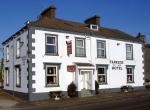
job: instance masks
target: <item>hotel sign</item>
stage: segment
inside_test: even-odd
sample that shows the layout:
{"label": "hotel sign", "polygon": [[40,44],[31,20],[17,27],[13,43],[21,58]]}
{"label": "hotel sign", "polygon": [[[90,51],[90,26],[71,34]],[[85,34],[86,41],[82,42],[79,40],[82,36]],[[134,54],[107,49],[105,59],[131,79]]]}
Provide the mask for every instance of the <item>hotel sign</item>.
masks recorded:
{"label": "hotel sign", "polygon": [[76,66],[74,65],[68,65],[67,67],[67,71],[70,72],[75,72],[76,70]]}
{"label": "hotel sign", "polygon": [[112,70],[122,70],[122,66],[124,62],[122,61],[110,60],[110,64],[112,64]]}
{"label": "hotel sign", "polygon": [[68,55],[72,54],[72,41],[68,41],[66,42],[67,46],[67,55],[70,56]]}

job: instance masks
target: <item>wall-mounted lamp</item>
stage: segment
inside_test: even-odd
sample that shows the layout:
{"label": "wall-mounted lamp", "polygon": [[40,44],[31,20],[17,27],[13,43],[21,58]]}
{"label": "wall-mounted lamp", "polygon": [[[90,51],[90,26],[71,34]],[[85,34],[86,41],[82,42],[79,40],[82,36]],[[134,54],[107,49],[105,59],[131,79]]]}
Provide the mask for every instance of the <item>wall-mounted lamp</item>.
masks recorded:
{"label": "wall-mounted lamp", "polygon": [[20,42],[20,48],[23,46],[24,42]]}
{"label": "wall-mounted lamp", "polygon": [[121,43],[117,43],[117,46],[121,45],[119,44]]}

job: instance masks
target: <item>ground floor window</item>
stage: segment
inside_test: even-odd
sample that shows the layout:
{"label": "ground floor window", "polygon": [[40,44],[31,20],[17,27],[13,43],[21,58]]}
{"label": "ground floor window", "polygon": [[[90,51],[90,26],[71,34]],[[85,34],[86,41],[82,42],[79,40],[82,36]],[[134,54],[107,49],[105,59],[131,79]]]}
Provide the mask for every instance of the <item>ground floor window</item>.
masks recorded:
{"label": "ground floor window", "polygon": [[16,87],[21,87],[21,69],[19,65],[17,66],[16,67]]}
{"label": "ground floor window", "polygon": [[127,83],[134,83],[134,66],[128,66],[126,67],[127,71]]}
{"label": "ground floor window", "polygon": [[98,66],[98,83],[101,84],[107,84],[107,66]]}
{"label": "ground floor window", "polygon": [[46,65],[46,86],[58,86],[58,66],[52,65]]}
{"label": "ground floor window", "polygon": [[9,86],[9,68],[5,68],[6,80],[6,86]]}

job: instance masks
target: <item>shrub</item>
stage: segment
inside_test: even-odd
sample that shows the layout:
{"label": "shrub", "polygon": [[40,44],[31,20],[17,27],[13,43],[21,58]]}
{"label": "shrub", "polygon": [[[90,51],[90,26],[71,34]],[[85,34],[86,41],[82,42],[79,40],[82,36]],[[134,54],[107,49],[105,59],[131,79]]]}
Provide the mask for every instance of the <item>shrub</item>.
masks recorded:
{"label": "shrub", "polygon": [[99,84],[95,79],[95,94],[97,95],[99,92]]}
{"label": "shrub", "polygon": [[72,82],[72,83],[68,85],[68,89],[67,90],[69,98],[70,97],[76,97],[77,96],[76,92],[76,88],[77,88],[75,84]]}

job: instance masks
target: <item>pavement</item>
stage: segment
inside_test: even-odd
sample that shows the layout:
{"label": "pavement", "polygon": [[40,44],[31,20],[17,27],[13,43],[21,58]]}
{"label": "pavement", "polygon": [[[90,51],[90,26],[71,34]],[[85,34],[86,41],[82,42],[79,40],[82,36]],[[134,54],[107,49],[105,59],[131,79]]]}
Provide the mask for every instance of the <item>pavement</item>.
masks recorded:
{"label": "pavement", "polygon": [[63,100],[56,101],[52,100],[38,101],[32,102],[24,101],[15,97],[11,96],[8,94],[2,91],[0,91],[0,110],[12,110],[29,109],[43,108],[45,107],[61,109],[63,108],[74,107],[85,105],[93,104],[97,103],[98,104],[106,103],[114,101],[129,100],[131,98],[136,98],[144,96],[144,97],[149,96],[150,96],[150,90],[145,90],[141,91],[132,92],[124,93],[102,93],[98,95],[89,97],[81,97],[71,98],[67,98]]}

